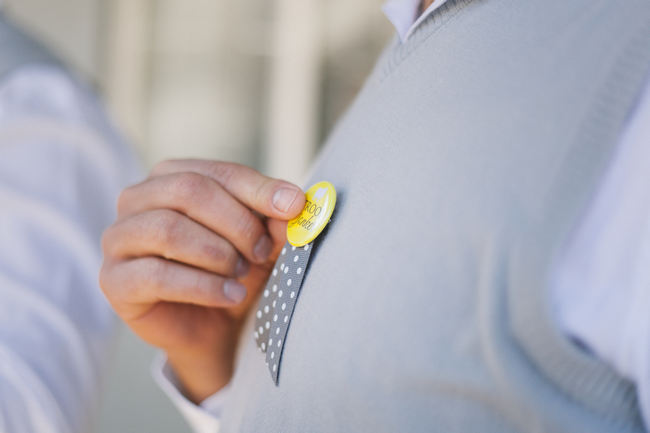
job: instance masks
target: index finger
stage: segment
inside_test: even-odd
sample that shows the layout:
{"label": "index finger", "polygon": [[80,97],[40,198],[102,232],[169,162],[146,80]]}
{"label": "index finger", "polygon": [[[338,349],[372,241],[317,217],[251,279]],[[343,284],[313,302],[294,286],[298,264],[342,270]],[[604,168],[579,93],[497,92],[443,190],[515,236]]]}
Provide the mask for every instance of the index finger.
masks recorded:
{"label": "index finger", "polygon": [[298,215],[305,205],[305,197],[303,191],[297,186],[289,182],[268,177],[249,167],[235,163],[192,159],[170,160],[157,164],[151,172],[150,176],[152,177],[181,172],[194,172],[211,178],[217,182],[227,191],[243,204],[265,216],[284,220],[288,220]]}

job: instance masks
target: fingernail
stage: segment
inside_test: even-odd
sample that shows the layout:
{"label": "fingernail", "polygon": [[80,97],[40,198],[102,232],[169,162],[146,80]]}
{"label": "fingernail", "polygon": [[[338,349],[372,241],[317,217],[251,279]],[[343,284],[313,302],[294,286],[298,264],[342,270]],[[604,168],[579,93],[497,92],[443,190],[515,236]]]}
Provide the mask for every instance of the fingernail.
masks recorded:
{"label": "fingernail", "polygon": [[223,288],[224,294],[228,299],[237,304],[241,303],[245,299],[247,292],[245,287],[240,283],[234,280],[227,280],[224,284]]}
{"label": "fingernail", "polygon": [[289,210],[299,193],[299,190],[295,188],[282,188],[275,192],[272,201],[274,206],[279,212],[285,213]]}
{"label": "fingernail", "polygon": [[248,262],[242,257],[240,257],[236,265],[235,269],[235,273],[237,277],[241,277],[245,276],[248,272],[250,267]]}
{"label": "fingernail", "polygon": [[260,261],[265,261],[267,260],[272,248],[272,243],[270,237],[264,234],[259,240],[255,246],[253,252],[254,256]]}

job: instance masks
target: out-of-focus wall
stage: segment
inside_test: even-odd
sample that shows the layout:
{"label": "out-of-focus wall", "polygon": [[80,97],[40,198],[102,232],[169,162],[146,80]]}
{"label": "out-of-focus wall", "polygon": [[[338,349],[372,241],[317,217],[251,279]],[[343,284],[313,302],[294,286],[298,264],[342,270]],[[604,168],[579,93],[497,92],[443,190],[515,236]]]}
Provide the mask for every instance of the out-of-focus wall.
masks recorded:
{"label": "out-of-focus wall", "polygon": [[[359,89],[392,30],[379,11],[381,0],[5,0],[9,13],[46,41],[64,58],[99,87],[117,124],[138,150],[146,168],[168,157],[196,157],[233,160],[254,166],[270,174],[299,182],[327,133]],[[149,365],[154,352],[123,328],[117,343],[113,367],[107,379],[107,389],[97,426],[98,432],[187,432],[187,427],[150,378]]]}
{"label": "out-of-focus wall", "polygon": [[391,31],[390,27],[379,11],[381,0],[277,0],[270,2],[255,0],[114,0],[109,3],[107,14],[111,18],[106,26],[106,68],[105,85],[108,101],[119,122],[138,143],[147,167],[164,158],[189,156],[233,160],[254,166],[270,174],[300,182],[327,130],[355,94]]}
{"label": "out-of-focus wall", "polygon": [[101,45],[104,1],[98,0],[3,0],[3,4],[14,19],[29,28],[32,32],[57,50],[60,55],[88,77],[98,77],[101,71],[99,67],[103,51]]}

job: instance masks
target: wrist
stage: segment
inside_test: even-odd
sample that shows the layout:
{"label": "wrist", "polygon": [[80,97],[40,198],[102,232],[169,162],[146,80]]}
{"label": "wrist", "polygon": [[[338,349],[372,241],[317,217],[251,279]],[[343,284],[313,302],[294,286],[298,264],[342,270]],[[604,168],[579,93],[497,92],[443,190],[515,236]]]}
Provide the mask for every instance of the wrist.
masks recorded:
{"label": "wrist", "polygon": [[178,382],[180,392],[189,400],[197,405],[226,386],[229,383],[232,376],[234,367],[232,359],[228,360],[220,356],[181,352],[176,353],[168,350],[167,355],[168,362],[171,367]]}

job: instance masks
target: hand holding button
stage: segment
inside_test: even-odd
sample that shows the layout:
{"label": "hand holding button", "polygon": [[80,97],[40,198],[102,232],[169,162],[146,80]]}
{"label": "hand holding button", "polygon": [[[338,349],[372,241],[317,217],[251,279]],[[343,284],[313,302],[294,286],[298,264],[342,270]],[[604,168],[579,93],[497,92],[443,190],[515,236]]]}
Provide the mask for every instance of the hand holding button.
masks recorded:
{"label": "hand holding button", "polygon": [[119,316],[145,341],[166,351],[170,362],[190,399],[199,402],[229,382],[232,374],[236,344],[245,316],[259,293],[286,239],[286,221],[298,215],[305,206],[305,197],[299,187],[285,181],[269,178],[248,167],[231,163],[195,160],[165,161],[155,167],[146,180],[123,191],[118,202],[118,219],[105,233],[102,242],[105,257],[100,276],[101,287]]}

